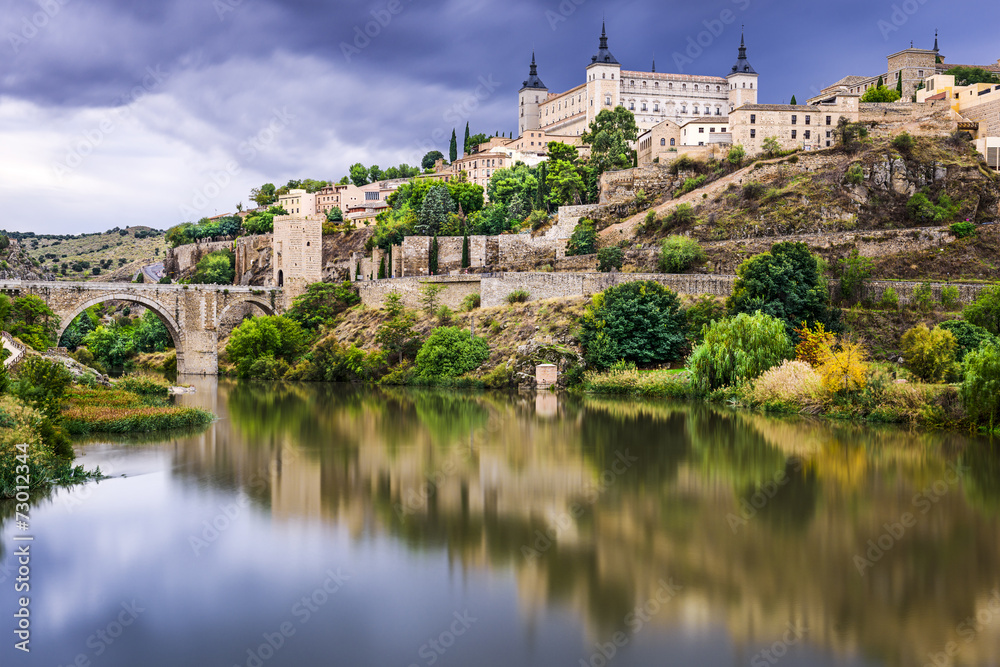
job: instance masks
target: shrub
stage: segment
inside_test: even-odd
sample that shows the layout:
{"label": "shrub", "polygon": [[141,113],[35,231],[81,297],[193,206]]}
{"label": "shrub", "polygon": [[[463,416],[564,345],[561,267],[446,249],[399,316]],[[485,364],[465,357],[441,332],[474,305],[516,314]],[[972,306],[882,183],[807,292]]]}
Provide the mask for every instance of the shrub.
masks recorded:
{"label": "shrub", "polygon": [[644,219],[644,229],[651,231],[656,222],[657,217],[655,211],[651,210],[647,212],[647,213]]}
{"label": "shrub", "polygon": [[921,323],[903,333],[900,343],[906,368],[922,381],[934,383],[941,382],[954,368],[956,344],[956,339],[950,331],[936,327],[932,331],[925,324]]}
{"label": "shrub", "polygon": [[620,360],[641,364],[661,363],[679,358],[686,344],[686,324],[677,296],[673,291],[654,281],[634,281],[612,287],[593,297],[582,318],[580,338],[588,364],[597,369],[606,368]]}
{"label": "shrub", "polygon": [[435,315],[440,325],[446,325],[450,323],[453,316],[453,311],[446,305],[441,305],[435,313]]}
{"label": "shrub", "polygon": [[297,357],[304,350],[307,338],[305,333],[296,321],[286,316],[266,316],[251,318],[243,321],[232,333],[226,348],[229,358],[236,366],[238,375],[244,378],[251,377],[251,367],[260,359],[269,357],[287,362],[297,361]]}
{"label": "shrub", "polygon": [[745,148],[741,145],[737,144],[730,149],[727,155],[726,159],[729,164],[735,167],[739,167],[742,163],[746,156]]}
{"label": "shrub", "polygon": [[67,390],[72,381],[72,377],[67,369],[60,363],[37,356],[28,356],[17,369],[17,381],[13,393],[25,403],[33,407],[50,420],[59,420],[61,407]]}
{"label": "shrub", "polygon": [[913,308],[921,312],[928,313],[933,310],[935,302],[933,296],[933,291],[929,282],[925,282],[914,289],[911,302]]}
{"label": "shrub", "polygon": [[863,390],[867,384],[869,368],[865,350],[858,343],[848,342],[842,344],[839,349],[827,348],[827,352],[819,369],[820,374],[824,388],[833,393],[854,392]]}
{"label": "shrub", "polygon": [[659,259],[659,267],[662,273],[682,273],[697,264],[703,263],[707,256],[704,250],[696,240],[686,236],[672,235],[662,241]]}
{"label": "shrub", "polygon": [[343,311],[361,302],[357,289],[350,281],[337,284],[325,283],[321,282],[308,285],[305,292],[295,298],[286,315],[297,322],[305,329],[312,330],[319,329],[322,325],[332,323]]}
{"label": "shrub", "polygon": [[530,294],[527,290],[521,289],[517,289],[508,294],[505,299],[508,304],[521,303],[527,302],[530,298]]}
{"label": "shrub", "polygon": [[143,396],[156,396],[161,398],[165,398],[169,395],[170,383],[162,377],[148,374],[127,374],[115,382],[116,388]]}
{"label": "shrub", "polygon": [[851,185],[860,185],[864,180],[864,171],[860,163],[855,163],[850,166],[845,175],[845,182]]}
{"label": "shrub", "polygon": [[698,163],[692,158],[686,155],[684,155],[679,157],[670,164],[670,171],[673,175],[677,175],[682,171],[695,171],[698,167]]}
{"label": "shrub", "polygon": [[813,329],[808,328],[807,323],[803,322],[801,328],[794,330],[799,339],[799,343],[795,346],[796,360],[807,363],[814,368],[821,365],[828,349],[835,343],[835,335],[825,330],[825,326],[821,323],[817,323]]}
{"label": "shrub", "polygon": [[842,299],[849,302],[856,302],[860,297],[867,282],[870,278],[873,270],[873,261],[869,258],[860,256],[855,247],[848,257],[839,260],[840,266],[840,289]]}
{"label": "shrub", "polygon": [[965,372],[960,391],[960,395],[967,413],[974,419],[987,422],[991,431],[993,430],[1000,407],[1000,343],[994,340],[985,344],[968,354],[965,361]]}
{"label": "shrub", "polygon": [[597,235],[593,221],[584,217],[577,223],[571,236],[567,243],[567,255],[569,256],[593,254],[596,250],[596,245]]}
{"label": "shrub", "polygon": [[[295,368],[287,377],[299,380],[333,382],[369,382],[378,380],[386,371],[386,352],[379,350],[368,353],[352,344],[347,347],[331,335],[324,338],[314,346],[308,362]],[[275,373],[280,379],[282,369],[279,364],[275,369]]]}
{"label": "shrub", "polygon": [[881,308],[889,310],[896,310],[899,306],[899,299],[896,290],[892,287],[887,287],[882,294],[879,304]]}
{"label": "shrub", "polygon": [[953,235],[960,239],[972,236],[976,234],[976,225],[969,221],[964,221],[951,224],[949,228]]}
{"label": "shrub", "polygon": [[959,306],[960,302],[960,294],[958,288],[954,286],[946,286],[942,288],[941,295],[941,303],[943,307],[949,310],[953,310]]}
{"label": "shrub", "polygon": [[752,180],[742,187],[742,197],[747,200],[756,200],[768,189],[762,184]]}
{"label": "shrub", "polygon": [[706,328],[703,342],[693,352],[688,362],[688,366],[692,373],[692,383],[699,391],[708,392],[726,386],[734,386],[754,378],[792,356],[792,348],[782,321],[774,317],[758,311],[752,315],[743,313],[732,318],[714,322]]}
{"label": "shrub", "polygon": [[783,320],[789,335],[804,321],[811,326],[820,321],[831,328],[836,319],[836,314],[829,306],[829,293],[815,257],[804,243],[782,242],[772,246],[771,251],[754,256],[741,263],[737,270],[737,278],[727,304],[731,313],[751,313],[758,310]]}
{"label": "shrub", "polygon": [[445,285],[440,283],[428,283],[423,285],[419,289],[419,299],[423,309],[428,316],[434,316],[439,308],[439,295],[445,289]]}
{"label": "shrub", "polygon": [[963,310],[963,318],[969,322],[982,328],[995,336],[1000,335],[1000,284],[982,290],[973,302],[967,305]]}
{"label": "shrub", "polygon": [[693,344],[701,343],[704,327],[725,317],[726,311],[724,303],[717,300],[713,295],[704,294],[695,298],[693,302],[685,311],[688,328],[688,340]]}
{"label": "shrub", "polygon": [[604,247],[598,251],[598,269],[602,272],[609,272],[613,269],[618,271],[622,268],[624,261],[624,255],[622,249],[617,246]]}
{"label": "shrub", "polygon": [[761,404],[780,403],[798,406],[805,406],[822,402],[824,391],[820,374],[807,362],[786,360],[781,365],[768,369],[754,381],[749,396],[753,402]]}
{"label": "shrub", "polygon": [[693,223],[696,219],[693,207],[689,204],[684,203],[677,206],[666,216],[661,220],[661,232],[677,226]]}
{"label": "shrub", "polygon": [[915,145],[915,140],[910,134],[904,131],[893,138],[891,142],[892,146],[901,152],[905,153],[909,153]]}
{"label": "shrub", "polygon": [[481,294],[477,292],[477,293],[467,295],[463,300],[461,309],[464,311],[470,311],[481,307]]}
{"label": "shrub", "polygon": [[675,192],[674,197],[676,198],[703,186],[706,180],[706,175],[697,175],[699,176],[686,178],[680,189]]}
{"label": "shrub", "polygon": [[944,222],[956,215],[960,207],[954,204],[948,195],[941,195],[935,205],[924,192],[916,192],[908,201],[906,207],[908,215],[911,219],[919,223],[927,224]]}
{"label": "shrub", "polygon": [[229,250],[221,250],[207,254],[197,263],[195,272],[189,281],[193,284],[232,284],[235,276],[235,254]]}
{"label": "shrub", "polygon": [[955,353],[956,361],[962,362],[968,353],[978,349],[982,344],[995,341],[995,337],[986,330],[965,320],[948,320],[938,325],[940,329],[950,332],[954,336],[956,343]]}
{"label": "shrub", "polygon": [[469,331],[456,327],[439,327],[434,329],[416,356],[416,375],[425,382],[457,377],[474,370],[489,358],[489,346],[484,338],[472,335]]}

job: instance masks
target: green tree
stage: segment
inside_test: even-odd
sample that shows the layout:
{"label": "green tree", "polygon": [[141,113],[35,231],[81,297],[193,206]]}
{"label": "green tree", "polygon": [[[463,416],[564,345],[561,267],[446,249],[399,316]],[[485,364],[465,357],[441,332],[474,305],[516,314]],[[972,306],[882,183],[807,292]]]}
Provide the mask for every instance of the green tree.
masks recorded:
{"label": "green tree", "polygon": [[416,320],[415,315],[403,307],[400,295],[397,291],[392,291],[386,298],[384,308],[391,318],[379,326],[376,335],[376,342],[387,355],[394,355],[398,357],[398,363],[402,363],[404,356],[414,356],[419,348],[419,339],[413,328]]}
{"label": "green tree", "polygon": [[694,351],[688,361],[688,367],[692,374],[692,385],[704,393],[727,386],[735,386],[755,378],[767,370],[794,356],[794,350],[787,334],[785,324],[779,319],[758,311],[753,314],[741,313],[732,318],[714,321],[705,328],[703,341]]}
{"label": "green tree", "polygon": [[866,126],[860,123],[851,123],[848,118],[841,116],[838,120],[836,135],[839,145],[849,151],[853,151],[857,150],[860,140],[868,136],[868,130]]}
{"label": "green tree", "polygon": [[892,90],[882,85],[867,89],[863,94],[860,101],[864,103],[891,103],[900,99],[902,93],[898,90]]}
{"label": "green tree", "polygon": [[776,136],[770,136],[765,138],[762,144],[762,151],[769,157],[773,157],[781,152],[781,146]]}
{"label": "green tree", "polygon": [[276,202],[278,198],[274,183],[266,183],[259,188],[252,188],[250,195],[250,199],[255,202],[258,206],[268,206]]}
{"label": "green tree", "polygon": [[732,147],[729,151],[726,159],[728,163],[735,167],[740,167],[745,159],[746,155],[745,149],[742,145],[738,144]]}
{"label": "green tree", "polygon": [[602,248],[598,251],[598,270],[602,272],[609,272],[613,270],[621,270],[624,263],[624,254],[621,248],[617,246],[611,246]]}
{"label": "green tree", "polygon": [[425,236],[435,236],[439,231],[441,227],[447,220],[449,214],[455,212],[455,205],[446,184],[437,184],[430,188],[423,200],[417,218],[417,222],[415,230],[417,234]]}
{"label": "green tree", "polygon": [[463,155],[469,155],[469,148],[470,132],[469,123],[467,122],[465,130],[463,145]]}
{"label": "green tree", "polygon": [[866,284],[872,274],[874,264],[870,258],[860,256],[858,251],[855,247],[848,257],[840,259],[840,293],[843,300],[854,304],[860,298]]}
{"label": "green tree", "polygon": [[384,254],[380,259],[380,263],[378,271],[377,278],[381,280],[386,278],[386,262]]}
{"label": "green tree", "polygon": [[453,127],[453,132],[451,137],[449,149],[449,162],[453,163],[457,160],[458,156],[457,147],[457,137],[455,129]]}
{"label": "green tree", "polygon": [[538,167],[537,184],[535,193],[534,206],[535,210],[542,210],[548,212],[548,195],[546,179],[547,177],[547,164],[543,163]]}
{"label": "green tree", "polygon": [[424,381],[431,382],[449,378],[454,378],[474,370],[483,364],[489,357],[489,346],[485,339],[474,335],[466,329],[455,327],[439,327],[433,330],[416,355],[416,376]]}
{"label": "green tree", "polygon": [[829,293],[825,281],[820,273],[817,261],[804,243],[782,242],[772,246],[771,251],[754,256],[744,261],[738,268],[732,294],[727,303],[730,313],[754,313],[758,310],[784,321],[789,336],[804,321],[812,328],[816,323],[823,323],[830,329],[835,322],[835,316],[829,305]]}
{"label": "green tree", "polygon": [[478,145],[485,143],[490,139],[485,134],[479,133],[466,138],[465,151],[466,156],[478,152]]}
{"label": "green tree", "polygon": [[118,369],[123,367],[126,360],[135,355],[136,349],[135,332],[131,327],[123,326],[116,322],[99,326],[84,337],[83,342],[96,359],[105,366]]}
{"label": "green tree", "polygon": [[567,244],[566,254],[569,256],[582,255],[588,255],[596,252],[597,233],[593,221],[587,218],[582,218],[575,227]]}
{"label": "green tree", "polygon": [[453,203],[452,212],[460,207],[463,213],[467,215],[480,210],[484,207],[484,188],[480,185],[454,179],[445,185]]}
{"label": "green tree", "polygon": [[950,68],[943,73],[954,76],[956,85],[970,85],[982,83],[992,84],[996,83],[1000,83],[1000,78],[995,74],[981,68],[975,67],[958,66]]}
{"label": "green tree", "polygon": [[880,75],[877,82],[876,88],[884,86],[884,80],[882,76]]}
{"label": "green tree", "polygon": [[619,106],[612,110],[602,109],[581,137],[583,143],[591,146],[590,164],[598,176],[607,171],[627,168],[632,165],[633,159],[632,145],[638,136],[638,128],[636,124],[634,114],[623,106]]}
{"label": "green tree", "polygon": [[659,262],[660,271],[664,273],[682,273],[696,265],[705,263],[707,257],[706,253],[697,240],[687,236],[679,235],[671,235],[662,241]]}
{"label": "green tree", "polygon": [[996,337],[983,328],[975,325],[965,320],[948,320],[938,325],[941,329],[951,332],[956,340],[956,361],[962,362],[968,353],[977,349],[984,343],[995,341]]}
{"label": "green tree", "polygon": [[343,222],[343,213],[340,207],[334,206],[327,212],[326,217],[328,222]]}
{"label": "green tree", "polygon": [[930,329],[923,322],[904,333],[900,341],[905,366],[917,377],[925,382],[938,383],[954,370],[955,364],[956,339],[950,331],[937,327]]}
{"label": "green tree", "polygon": [[20,339],[27,345],[37,350],[44,350],[55,343],[56,337],[60,323],[59,319],[43,299],[34,295],[27,295],[16,297],[11,302],[6,295],[0,295],[0,315],[6,313],[3,324],[5,330],[14,336]]}
{"label": "green tree", "polygon": [[37,356],[29,356],[19,365],[17,373],[18,380],[13,393],[20,399],[36,409],[46,418],[57,422],[61,417],[62,404],[72,380],[71,374],[61,363]]}
{"label": "green tree", "polygon": [[586,186],[580,173],[572,163],[565,161],[550,162],[546,177],[546,186],[549,191],[549,201],[553,206],[570,205],[576,205],[581,203]]}
{"label": "green tree", "polygon": [[424,169],[432,169],[437,161],[443,159],[444,155],[439,151],[428,151],[423,157],[421,161],[421,167]]}
{"label": "green tree", "polygon": [[996,419],[1000,409],[1000,342],[992,341],[967,354],[965,361],[965,372],[960,394],[967,413],[974,419],[986,422],[992,432],[996,424]]}
{"label": "green tree", "polygon": [[432,240],[429,255],[429,275],[437,275],[439,268],[438,264],[439,250],[439,245],[437,236],[435,235]]}
{"label": "green tree", "polygon": [[156,313],[147,309],[135,324],[133,328],[134,334],[135,348],[137,352],[143,353],[164,351],[169,347],[173,347],[173,342],[167,327]]}
{"label": "green tree", "polygon": [[209,284],[232,285],[235,275],[235,254],[229,250],[219,250],[206,255],[197,263],[195,272],[190,279],[191,284]]}
{"label": "green tree", "polygon": [[349,171],[350,179],[356,187],[361,187],[369,183],[369,170],[362,163],[356,163],[350,167]]}
{"label": "green tree", "polygon": [[234,330],[226,347],[226,352],[229,358],[236,366],[238,375],[243,378],[252,377],[251,370],[255,363],[263,359],[279,360],[289,363],[296,361],[299,354],[305,350],[307,337],[297,322],[286,316],[265,316],[246,319]]}
{"label": "green tree", "polygon": [[896,90],[898,94],[897,100],[902,96],[902,89],[901,70],[897,72]]}
{"label": "green tree", "polygon": [[341,283],[331,283],[319,282],[308,285],[304,293],[296,297],[285,315],[298,323],[304,330],[315,331],[324,325],[330,325],[346,310],[360,303],[360,299],[357,289],[349,280]]}
{"label": "green tree", "polygon": [[369,169],[369,178],[370,182],[374,183],[383,180],[385,177],[383,172],[378,165],[372,165]]}
{"label": "green tree", "polygon": [[461,268],[468,268],[471,266],[470,255],[470,239],[467,231],[463,236]]}
{"label": "green tree", "polygon": [[994,336],[1000,335],[1000,285],[984,288],[977,296],[975,300],[964,308],[962,315],[965,320],[984,329]]}
{"label": "green tree", "polygon": [[797,105],[796,96],[793,94],[791,97],[790,104],[794,106],[795,105]]}
{"label": "green tree", "polygon": [[580,339],[589,365],[599,369],[606,368],[621,360],[643,365],[672,361],[679,358],[686,345],[686,324],[676,293],[654,281],[634,281],[612,287],[593,297],[582,318]]}

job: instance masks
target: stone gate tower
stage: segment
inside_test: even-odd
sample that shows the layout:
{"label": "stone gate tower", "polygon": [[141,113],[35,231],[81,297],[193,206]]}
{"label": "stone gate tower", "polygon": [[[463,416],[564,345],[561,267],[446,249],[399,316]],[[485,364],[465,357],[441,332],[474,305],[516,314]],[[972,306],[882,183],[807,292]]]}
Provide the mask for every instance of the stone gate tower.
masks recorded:
{"label": "stone gate tower", "polygon": [[286,307],[291,304],[291,300],[296,296],[303,293],[307,285],[322,281],[322,217],[309,215],[304,216],[274,216],[273,243],[273,284],[283,289]]}

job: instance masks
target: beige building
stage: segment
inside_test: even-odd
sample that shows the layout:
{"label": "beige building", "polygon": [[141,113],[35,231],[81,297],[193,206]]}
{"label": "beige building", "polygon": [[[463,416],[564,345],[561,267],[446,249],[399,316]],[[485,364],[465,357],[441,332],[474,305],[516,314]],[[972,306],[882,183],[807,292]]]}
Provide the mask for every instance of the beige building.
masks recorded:
{"label": "beige building", "polygon": [[938,74],[924,80],[924,88],[917,91],[917,101],[923,103],[945,100],[961,118],[958,124],[959,130],[968,132],[973,137],[978,151],[983,154],[990,166],[1000,170],[1000,83],[985,83],[957,86],[953,75]]}
{"label": "beige building", "polygon": [[747,60],[745,43],[742,38],[737,61],[725,77],[659,73],[655,72],[655,61],[650,72],[624,70],[609,50],[606,30],[602,27],[599,49],[586,69],[586,82],[562,93],[551,93],[540,79],[534,53],[529,74],[518,94],[518,117],[519,137],[523,138],[533,130],[564,136],[581,136],[601,110],[623,106],[634,112],[640,131],[648,130],[668,119],[679,125],[696,117],[707,116],[722,117],[739,105],[757,103],[758,75]]}
{"label": "beige building", "polygon": [[289,305],[294,297],[304,292],[307,285],[322,281],[322,231],[323,217],[316,215],[302,217],[290,216],[275,216],[273,235],[273,284],[283,288],[286,304]]}
{"label": "beige building", "polygon": [[852,122],[857,122],[859,117],[859,95],[855,93],[839,95],[810,105],[743,105],[730,113],[729,122],[732,144],[743,146],[749,157],[763,152],[763,141],[769,137],[775,137],[783,150],[797,149],[814,150],[831,147],[836,144],[836,128],[841,115]]}
{"label": "beige building", "polygon": [[301,217],[317,215],[317,198],[316,193],[309,193],[302,189],[293,189],[279,196],[277,205],[284,209],[291,217]]}
{"label": "beige building", "polygon": [[680,140],[681,146],[703,146],[711,144],[732,144],[732,136],[728,130],[728,115],[720,117],[708,117],[696,119],[687,122],[681,127]]}

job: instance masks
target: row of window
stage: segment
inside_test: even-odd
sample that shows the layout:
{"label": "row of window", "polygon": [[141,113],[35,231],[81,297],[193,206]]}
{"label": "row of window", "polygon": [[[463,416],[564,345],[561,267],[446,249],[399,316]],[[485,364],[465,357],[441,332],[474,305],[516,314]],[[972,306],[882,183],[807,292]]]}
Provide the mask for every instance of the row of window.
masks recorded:
{"label": "row of window", "polygon": [[[666,88],[672,91],[674,87],[673,82],[668,82]],[[703,84],[703,90],[707,91],[711,91],[711,86],[707,84]],[[682,82],[680,90],[687,90],[687,84]],[[693,84],[693,91],[699,91],[699,84]],[[641,85],[642,89],[647,87],[647,82],[642,80]],[[635,81],[631,79],[629,87],[635,88]],[[721,85],[716,85],[715,88],[716,92],[721,92]],[[659,82],[654,82],[654,88],[659,90]]]}
{"label": "row of window", "polygon": [[[790,117],[790,121],[792,125],[797,125],[797,114],[792,114]],[[832,116],[828,115],[825,118],[825,123],[828,127],[832,125]],[[811,116],[807,115],[804,118],[804,125],[811,125]],[[750,124],[756,124],[756,114],[750,114]]]}

